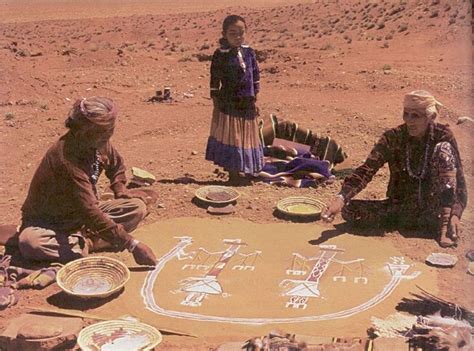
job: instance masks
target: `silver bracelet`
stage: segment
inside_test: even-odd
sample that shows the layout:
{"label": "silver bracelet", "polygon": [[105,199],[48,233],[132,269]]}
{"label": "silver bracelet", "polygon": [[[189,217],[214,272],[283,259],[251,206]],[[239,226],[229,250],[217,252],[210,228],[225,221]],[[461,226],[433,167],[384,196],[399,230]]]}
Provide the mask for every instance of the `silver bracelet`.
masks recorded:
{"label": "silver bracelet", "polygon": [[140,242],[138,240],[134,239],[132,239],[130,243],[130,245],[128,249],[128,250],[131,254],[135,249],[136,247]]}

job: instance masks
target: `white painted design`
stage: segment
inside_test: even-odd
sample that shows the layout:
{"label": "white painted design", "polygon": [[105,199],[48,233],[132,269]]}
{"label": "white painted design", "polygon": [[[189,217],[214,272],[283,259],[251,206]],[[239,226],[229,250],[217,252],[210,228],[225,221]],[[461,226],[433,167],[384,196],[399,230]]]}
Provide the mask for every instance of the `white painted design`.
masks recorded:
{"label": "white painted design", "polygon": [[310,273],[305,280],[297,280],[285,279],[280,283],[280,287],[289,288],[282,294],[286,296],[297,297],[305,298],[301,299],[290,298],[286,304],[286,307],[299,308],[305,309],[309,297],[320,297],[319,284],[320,280],[329,266],[333,258],[339,253],[345,251],[337,248],[335,245],[320,245],[321,254],[315,258],[307,259],[307,261],[315,260]]}
{"label": "white painted design", "polygon": [[353,269],[350,268],[350,265],[357,264],[356,266],[358,269],[358,276],[353,278],[353,282],[356,284],[360,283],[364,284],[368,284],[368,278],[366,277],[364,272],[367,267],[363,263],[365,260],[361,258],[349,261],[344,261],[338,260],[334,258],[331,262],[337,263],[341,265],[341,269],[333,278],[333,282],[343,282],[343,283],[347,282],[346,270],[353,272]]}
{"label": "white painted design", "polygon": [[[158,305],[153,294],[153,288],[158,276],[168,261],[176,257],[179,259],[179,255],[183,256],[183,249],[192,243],[191,237],[181,237],[179,243],[166,254],[158,260],[155,269],[149,273],[145,279],[141,292],[145,306],[150,311],[168,317],[192,320],[223,323],[244,324],[260,325],[265,324],[276,324],[309,322],[322,321],[346,318],[370,309],[384,300],[390,295],[403,279],[415,279],[421,272],[415,272],[409,275],[405,275],[411,265],[405,264],[404,257],[390,257],[391,262],[387,264],[391,277],[390,281],[386,284],[378,294],[361,304],[345,310],[320,315],[300,316],[281,318],[264,317],[260,318],[232,317],[226,317],[187,312],[175,311],[165,309]],[[317,295],[318,290],[316,285],[318,274],[311,276],[313,280],[306,281],[306,286],[300,291],[306,291],[307,294]],[[291,303],[296,306],[297,305],[304,309],[307,303],[309,297],[305,296],[290,296]],[[193,293],[188,294],[185,298],[198,304],[202,303],[203,299],[209,295],[206,293]],[[324,261],[318,266],[324,268]],[[221,295],[225,296],[225,292]],[[187,306],[191,306],[190,302]]]}
{"label": "white painted design", "polygon": [[[239,270],[243,271],[250,270],[252,271],[255,270],[255,263],[257,259],[261,255],[261,251],[256,251],[253,253],[249,254],[245,254],[239,253],[239,254],[242,258],[241,262],[237,264],[232,267],[232,270]],[[252,263],[248,264],[247,260],[250,259]]]}
{"label": "white painted design", "polygon": [[307,266],[308,259],[298,253],[293,253],[292,263],[290,268],[286,270],[286,274],[291,275],[305,275],[309,269],[308,264]]}
{"label": "white painted design", "polygon": [[[181,286],[180,289],[171,292],[175,294],[181,292],[187,293],[185,298],[181,301],[181,305],[196,307],[201,306],[204,300],[210,295],[219,295],[225,297],[230,295],[224,293],[223,289],[218,280],[218,276],[226,267],[242,246],[248,245],[240,240],[242,239],[223,239],[224,244],[229,245],[227,249],[217,252],[211,252],[201,247],[195,252],[185,254],[183,250],[178,251],[181,255],[191,259],[191,263],[183,265],[182,269],[200,270],[203,269],[207,271],[203,276],[187,278],[179,282]],[[231,268],[234,270],[253,271],[255,268],[255,261],[260,255],[262,251],[256,251],[249,254],[239,254],[242,260]],[[214,264],[209,263],[211,256],[221,255]],[[251,263],[246,262],[250,259]]]}
{"label": "white painted design", "polygon": [[[347,283],[347,278],[345,271],[347,270],[352,272],[350,265],[357,264],[358,270],[358,276],[354,278],[353,282],[356,283],[368,284],[368,279],[364,274],[365,265],[363,263],[364,259],[360,258],[355,260],[345,261],[339,260],[334,257],[339,253],[342,253],[346,250],[337,248],[336,245],[319,245],[320,253],[317,257],[307,258],[297,253],[293,253],[292,267],[286,271],[287,274],[298,275],[303,275],[305,270],[298,270],[294,268],[297,264],[301,267],[303,263],[314,261],[313,267],[310,274],[303,280],[297,280],[285,279],[280,283],[280,287],[287,288],[283,295],[291,297],[286,304],[286,307],[299,308],[305,309],[308,302],[308,298],[315,298],[320,297],[319,284],[321,278],[329,267],[331,263],[336,263],[341,265],[341,269],[337,274],[333,276],[333,281],[338,282]],[[303,299],[297,299],[293,297],[300,297]]]}

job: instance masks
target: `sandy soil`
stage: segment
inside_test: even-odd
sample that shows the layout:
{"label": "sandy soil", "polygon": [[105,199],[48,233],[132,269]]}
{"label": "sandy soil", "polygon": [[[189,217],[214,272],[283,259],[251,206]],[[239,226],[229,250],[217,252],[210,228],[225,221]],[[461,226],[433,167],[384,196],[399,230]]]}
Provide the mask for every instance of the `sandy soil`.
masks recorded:
{"label": "sandy soil", "polygon": [[[274,113],[339,140],[350,157],[338,170],[347,170],[361,163],[375,140],[385,129],[401,124],[400,110],[403,94],[414,89],[429,89],[444,105],[439,122],[450,124],[459,142],[468,184],[472,184],[473,168],[471,156],[473,127],[471,122],[456,124],[458,116],[473,116],[471,2],[458,0],[407,2],[394,1],[372,2],[343,1],[339,2],[240,1],[237,7],[228,8],[232,1],[180,1],[177,7],[171,0],[158,7],[153,1],[122,1],[112,7],[108,1],[34,1],[0,1],[0,75],[3,79],[0,88],[0,164],[1,223],[19,223],[20,212],[32,175],[45,151],[64,131],[64,118],[75,98],[83,96],[106,95],[117,101],[120,108],[120,121],[113,141],[129,165],[146,169],[157,176],[158,182],[152,187],[160,193],[159,206],[151,210],[147,223],[184,216],[208,218],[208,214],[190,201],[199,186],[220,181],[213,172],[217,168],[203,159],[211,114],[209,95],[209,58],[216,46],[222,20],[228,13],[239,13],[247,18],[250,32],[248,42],[267,58],[261,62],[262,84],[259,105],[262,117]],[[286,196],[299,194],[312,195],[326,201],[339,189],[344,172],[338,171],[336,183],[312,189],[279,188],[261,184],[238,188],[242,195],[234,217],[258,223],[284,223],[272,215],[276,201]],[[473,308],[474,302],[469,288],[473,278],[466,274],[465,252],[472,248],[473,215],[469,206],[463,215],[464,235],[458,248],[446,251],[456,254],[461,260],[453,270],[439,270],[438,288],[440,297]],[[423,233],[406,233],[390,232],[384,239],[411,260],[422,262],[430,252],[441,251],[433,240],[423,238]],[[59,291],[53,286],[43,291],[22,292],[18,306],[1,312],[0,328],[4,328],[10,319],[32,306],[47,306],[47,297]],[[359,196],[366,198],[383,197],[389,172],[384,168]],[[173,104],[150,104],[145,101],[165,86],[170,86],[175,100]]]}

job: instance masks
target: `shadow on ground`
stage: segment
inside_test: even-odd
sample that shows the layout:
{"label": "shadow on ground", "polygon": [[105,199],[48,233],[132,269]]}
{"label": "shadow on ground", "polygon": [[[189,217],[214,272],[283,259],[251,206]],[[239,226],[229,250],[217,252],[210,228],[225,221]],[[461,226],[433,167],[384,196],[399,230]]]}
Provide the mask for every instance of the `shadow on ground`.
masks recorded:
{"label": "shadow on ground", "polygon": [[380,227],[376,228],[368,228],[356,227],[346,222],[342,223],[336,224],[333,229],[324,230],[320,237],[309,241],[310,245],[319,245],[333,238],[343,235],[350,235],[368,237],[383,237],[387,233],[394,232],[405,238],[416,238],[433,240],[434,236],[426,231],[422,230],[417,230],[398,228],[394,227],[390,228],[384,228]]}

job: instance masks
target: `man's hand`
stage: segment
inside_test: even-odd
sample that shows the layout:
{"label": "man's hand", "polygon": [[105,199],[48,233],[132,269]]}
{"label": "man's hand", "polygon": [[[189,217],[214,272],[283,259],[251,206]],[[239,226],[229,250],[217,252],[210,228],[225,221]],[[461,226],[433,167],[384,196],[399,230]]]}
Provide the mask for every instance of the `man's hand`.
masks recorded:
{"label": "man's hand", "polygon": [[337,214],[339,214],[344,206],[344,202],[341,196],[336,196],[332,201],[323,211],[321,217],[322,218],[324,222],[328,222],[328,223],[332,222]]}
{"label": "man's hand", "polygon": [[157,260],[155,255],[151,249],[151,248],[146,245],[146,244],[139,242],[132,252],[132,254],[137,264],[142,265],[155,266]]}
{"label": "man's hand", "polygon": [[462,230],[461,222],[458,216],[454,215],[450,217],[449,228],[448,232],[450,236],[453,241],[457,241],[457,240],[461,234]]}

